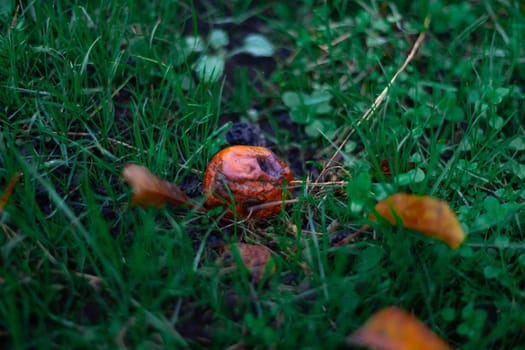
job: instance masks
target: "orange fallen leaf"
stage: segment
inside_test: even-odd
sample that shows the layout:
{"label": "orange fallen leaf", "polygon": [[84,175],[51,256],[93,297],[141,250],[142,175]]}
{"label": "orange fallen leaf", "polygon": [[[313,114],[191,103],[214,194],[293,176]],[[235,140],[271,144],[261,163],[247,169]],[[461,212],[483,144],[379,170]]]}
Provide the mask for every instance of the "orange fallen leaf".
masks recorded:
{"label": "orange fallen leaf", "polygon": [[6,204],[14,189],[14,188],[21,177],[23,173],[19,172],[11,176],[2,196],[0,199],[0,213],[1,215],[3,211]]}
{"label": "orange fallen leaf", "polygon": [[134,164],[127,164],[122,171],[123,176],[133,189],[133,197],[131,202],[131,206],[138,205],[144,207],[152,206],[159,208],[167,204],[177,205],[190,204],[190,200],[184,192],[175,184],[165,181],[154,175],[145,167]]}
{"label": "orange fallen leaf", "polygon": [[453,350],[450,346],[435,334],[413,315],[397,307],[388,307],[374,314],[363,326],[349,336],[347,340],[349,344],[367,347],[372,347],[378,350]]}
{"label": "orange fallen leaf", "polygon": [[226,262],[233,258],[232,251],[235,248],[239,253],[239,255],[245,267],[252,272],[252,281],[254,284],[258,284],[267,269],[272,273],[275,271],[276,267],[271,258],[272,255],[271,250],[264,246],[241,243],[237,243],[230,247],[226,247],[221,255],[221,259]]}
{"label": "orange fallen leaf", "polygon": [[[396,218],[401,219],[403,227],[416,230],[430,237],[441,240],[448,244],[451,248],[455,249],[462,243],[465,238],[465,234],[455,214],[450,208],[446,202],[434,198],[430,196],[418,196],[406,193],[397,193],[378,203],[375,207],[377,213],[394,225],[397,224]],[[377,219],[376,214],[370,214],[369,219],[376,221]]]}

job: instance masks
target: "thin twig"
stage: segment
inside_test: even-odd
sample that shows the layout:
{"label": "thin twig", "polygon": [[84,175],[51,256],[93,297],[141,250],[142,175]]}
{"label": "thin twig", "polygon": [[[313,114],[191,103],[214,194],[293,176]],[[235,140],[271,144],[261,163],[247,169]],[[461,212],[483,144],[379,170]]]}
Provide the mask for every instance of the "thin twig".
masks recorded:
{"label": "thin twig", "polygon": [[17,183],[23,175],[22,172],[18,172],[11,176],[2,196],[0,198],[0,214],[2,214],[5,206],[15,187]]}
{"label": "thin twig", "polygon": [[[425,31],[421,32],[404,62],[381,93],[375,100],[373,104],[365,112],[356,124],[358,128],[364,121],[368,121],[379,106],[381,105],[388,93],[400,74],[405,70],[408,65],[412,60],[423,41],[430,23],[430,18],[426,17],[424,25],[425,27]],[[334,161],[335,161],[341,157],[340,152],[355,132],[355,127],[347,126],[341,134],[343,135],[347,134],[347,135],[338,147],[328,162],[326,163],[316,181],[317,182],[324,176]]]}
{"label": "thin twig", "polygon": [[363,225],[360,229],[352,234],[351,234],[334,245],[338,247],[341,246],[342,246],[347,244],[353,240],[367,230],[371,228],[370,227],[369,225]]}
{"label": "thin twig", "polygon": [[271,207],[274,207],[279,205],[286,204],[298,203],[299,199],[289,199],[291,200],[279,201],[273,201],[260,204],[252,206],[248,208],[249,212],[249,217],[255,211]]}
{"label": "thin twig", "polygon": [[316,182],[312,182],[300,180],[294,180],[290,182],[290,188],[296,188],[301,186],[302,185],[307,184],[308,187],[312,187],[337,186],[343,187],[347,185],[349,183],[346,181],[334,181]]}

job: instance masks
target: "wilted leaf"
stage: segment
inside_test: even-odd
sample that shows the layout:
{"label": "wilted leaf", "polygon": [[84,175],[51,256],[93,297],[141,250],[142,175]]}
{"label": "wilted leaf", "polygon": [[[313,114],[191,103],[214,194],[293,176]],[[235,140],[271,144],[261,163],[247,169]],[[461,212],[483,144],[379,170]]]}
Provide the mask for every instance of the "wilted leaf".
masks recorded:
{"label": "wilted leaf", "polygon": [[9,198],[13,191],[15,186],[21,177],[23,173],[17,173],[12,176],[11,177],[7,185],[1,198],[0,199],[0,214],[2,214],[4,208]]}
{"label": "wilted leaf", "polygon": [[189,204],[190,200],[182,190],[175,184],[164,181],[154,175],[145,167],[134,164],[128,164],[123,169],[122,174],[133,190],[133,197],[131,203],[132,206],[138,205],[142,207],[146,207],[151,206],[159,208],[167,204],[179,205],[184,204]]}
{"label": "wilted leaf", "polygon": [[452,348],[429,329],[416,317],[397,307],[388,307],[373,315],[363,326],[352,334],[347,339],[348,343],[359,346],[372,347],[378,350],[451,350]]}
{"label": "wilted leaf", "polygon": [[[397,219],[401,220],[403,226],[407,228],[417,230],[430,237],[441,240],[448,244],[453,249],[457,248],[465,238],[465,234],[462,229],[455,215],[446,202],[441,201],[429,196],[420,196],[404,193],[397,193],[378,203],[375,208],[378,214],[393,224],[397,224]],[[370,214],[369,218],[372,220],[378,220],[374,214]]]}
{"label": "wilted leaf", "polygon": [[227,262],[232,260],[237,252],[245,267],[252,272],[252,282],[256,284],[260,281],[267,269],[273,273],[275,270],[275,266],[272,261],[271,256],[272,254],[270,250],[266,247],[258,245],[254,245],[243,243],[237,243],[230,247],[225,249],[221,257],[223,261]]}

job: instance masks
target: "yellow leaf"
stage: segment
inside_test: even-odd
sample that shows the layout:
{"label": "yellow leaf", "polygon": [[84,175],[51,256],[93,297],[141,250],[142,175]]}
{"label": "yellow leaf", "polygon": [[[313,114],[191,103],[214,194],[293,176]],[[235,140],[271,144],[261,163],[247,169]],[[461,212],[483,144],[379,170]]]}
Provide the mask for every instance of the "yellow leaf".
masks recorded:
{"label": "yellow leaf", "polygon": [[[380,215],[394,225],[397,224],[396,218],[401,219],[403,227],[416,230],[430,237],[441,240],[448,244],[451,248],[455,249],[462,243],[465,238],[465,234],[455,214],[450,208],[446,202],[434,198],[430,196],[418,196],[406,193],[397,193],[378,203],[375,208]],[[370,214],[369,219],[374,220],[378,220],[374,214]]]}
{"label": "yellow leaf", "polygon": [[179,205],[184,204],[190,204],[190,200],[182,190],[177,185],[161,180],[159,177],[155,176],[145,167],[134,164],[127,164],[122,171],[123,176],[133,189],[133,197],[131,202],[131,206],[138,205],[144,207],[152,206],[159,208],[167,204]]}
{"label": "yellow leaf", "polygon": [[452,348],[423,324],[418,318],[397,307],[388,307],[373,315],[363,326],[352,334],[347,339],[349,344],[367,347],[372,347],[378,350],[452,350]]}

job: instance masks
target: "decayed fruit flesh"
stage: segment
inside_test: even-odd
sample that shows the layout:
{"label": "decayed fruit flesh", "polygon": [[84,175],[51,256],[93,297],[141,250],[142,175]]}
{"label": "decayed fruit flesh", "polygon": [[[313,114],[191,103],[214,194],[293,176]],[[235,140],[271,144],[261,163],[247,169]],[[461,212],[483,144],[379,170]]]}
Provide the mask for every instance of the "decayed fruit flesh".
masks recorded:
{"label": "decayed fruit flesh", "polygon": [[205,173],[204,182],[204,194],[208,196],[206,204],[210,208],[234,202],[237,214],[242,217],[263,218],[280,213],[285,193],[284,188],[293,178],[292,172],[286,163],[278,157],[268,148],[256,146],[232,146],[222,150],[215,155],[209,163]]}

